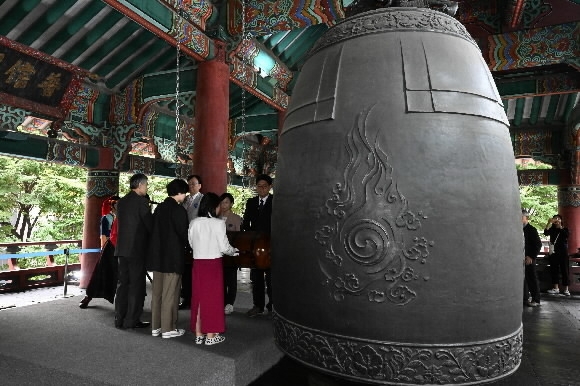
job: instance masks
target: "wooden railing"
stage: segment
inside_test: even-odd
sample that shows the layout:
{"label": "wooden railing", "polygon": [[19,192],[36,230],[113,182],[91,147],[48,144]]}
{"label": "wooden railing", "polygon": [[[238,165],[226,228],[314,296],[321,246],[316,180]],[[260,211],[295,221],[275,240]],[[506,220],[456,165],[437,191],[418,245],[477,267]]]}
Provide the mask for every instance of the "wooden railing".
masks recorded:
{"label": "wooden railing", "polygon": [[[536,260],[536,269],[538,276],[541,291],[544,292],[554,287],[552,286],[551,277],[549,269],[549,260],[547,251],[541,251]],[[574,254],[569,256],[569,262],[570,266],[569,273],[569,292],[580,293],[580,256]]]}
{"label": "wooden railing", "polygon": [[[69,264],[69,258],[71,254],[76,254],[88,252],[99,252],[99,249],[77,249],[81,246],[82,240],[59,240],[59,241],[0,243],[0,262],[6,260],[8,266],[8,270],[0,270],[0,293],[7,292],[21,291],[32,288],[51,286],[55,286],[64,284],[64,293],[66,296],[66,286],[71,282],[75,282],[71,278],[69,274],[75,271],[80,271],[80,263]],[[40,267],[21,269],[18,263],[18,259],[22,259],[38,257],[46,256],[46,262],[44,267]],[[65,255],[65,264],[55,264],[55,257],[58,255]],[[25,251],[36,246],[44,247],[44,251]]]}

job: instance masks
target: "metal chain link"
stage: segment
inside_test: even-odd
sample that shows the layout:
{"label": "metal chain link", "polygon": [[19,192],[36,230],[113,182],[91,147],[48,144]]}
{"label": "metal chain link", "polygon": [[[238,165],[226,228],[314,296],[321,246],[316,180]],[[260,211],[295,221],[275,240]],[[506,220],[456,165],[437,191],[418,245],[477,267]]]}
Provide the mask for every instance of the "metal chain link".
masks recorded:
{"label": "metal chain link", "polygon": [[[242,175],[246,172],[247,167],[246,162],[246,140],[245,136],[246,130],[246,92],[245,85],[247,82],[247,63],[246,56],[243,51],[246,40],[245,15],[246,10],[245,5],[246,0],[242,0],[242,10],[241,14],[242,30],[242,38],[241,43],[242,53],[242,67],[243,79],[241,99],[241,108],[242,128],[241,132],[242,142],[242,168],[243,166]],[[248,181],[248,186],[244,185],[245,180],[242,176],[242,187],[249,187],[249,178]]]}
{"label": "metal chain link", "polygon": [[[176,142],[175,147],[175,162],[179,164],[179,146],[181,137],[180,122],[180,106],[181,108],[180,99],[180,66],[181,44],[180,42],[181,38],[181,30],[182,26],[180,22],[183,21],[181,16],[182,8],[182,4],[183,0],[179,0],[178,3],[177,15],[179,19],[178,25],[178,29],[176,39],[176,80],[175,99],[176,103],[175,110],[176,119],[175,134],[175,138]],[[176,168],[176,177],[179,177],[180,172],[180,168]]]}

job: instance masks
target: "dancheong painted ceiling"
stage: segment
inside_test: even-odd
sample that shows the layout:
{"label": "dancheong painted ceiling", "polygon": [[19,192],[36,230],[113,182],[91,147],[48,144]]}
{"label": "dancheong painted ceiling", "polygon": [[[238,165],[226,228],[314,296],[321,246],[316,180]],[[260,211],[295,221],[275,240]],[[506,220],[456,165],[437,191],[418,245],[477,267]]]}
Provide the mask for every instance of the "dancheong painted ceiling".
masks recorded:
{"label": "dancheong painted ceiling", "polygon": [[[127,152],[136,157],[153,158],[168,167],[152,170],[157,174],[171,175],[173,164],[187,161],[192,150],[195,109],[197,64],[216,56],[216,41],[224,41],[230,70],[230,173],[239,177],[248,174],[248,166],[262,158],[261,171],[275,174],[277,134],[294,85],[310,49],[326,30],[350,15],[366,8],[409,3],[429,5],[436,9],[454,3],[446,0],[387,1],[287,0],[53,0],[0,0],[0,152],[43,159],[63,160],[83,166],[94,166],[95,156],[89,149],[99,146],[115,146],[117,166],[121,169]],[[466,0],[456,2],[455,18],[463,24],[478,43],[495,80],[508,116],[516,155],[550,159],[564,147],[567,127],[578,103],[580,88],[580,0]],[[77,144],[82,147],[77,158],[65,154],[60,142]],[[119,138],[118,132],[131,133],[129,144]],[[176,108],[179,104],[179,126],[176,130]],[[46,136],[53,137],[52,145],[46,145]]]}

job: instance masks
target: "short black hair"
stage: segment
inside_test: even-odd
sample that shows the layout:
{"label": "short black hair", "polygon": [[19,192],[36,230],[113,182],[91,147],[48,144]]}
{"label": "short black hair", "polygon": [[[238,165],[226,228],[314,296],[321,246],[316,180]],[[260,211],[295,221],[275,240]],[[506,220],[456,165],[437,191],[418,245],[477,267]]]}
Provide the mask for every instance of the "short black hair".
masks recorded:
{"label": "short black hair", "polygon": [[553,217],[553,218],[557,217],[562,221],[563,221],[563,217],[559,214],[555,214]]}
{"label": "short black hair", "polygon": [[214,192],[210,192],[204,194],[200,202],[198,217],[217,217],[216,213],[216,209],[220,203],[219,197]]}
{"label": "short black hair", "polygon": [[256,184],[260,181],[265,181],[268,185],[272,185],[273,180],[272,179],[269,175],[263,174],[261,174],[256,177]]}
{"label": "short black hair", "polygon": [[227,198],[231,201],[232,205],[234,202],[234,198],[232,194],[228,193],[224,193],[219,197],[220,203],[226,198]]}
{"label": "short black hair", "polygon": [[167,194],[171,197],[183,193],[183,194],[188,193],[189,189],[189,187],[187,183],[182,179],[174,179],[166,185]]}
{"label": "short black hair", "polygon": [[137,189],[141,183],[143,183],[147,182],[148,178],[145,174],[139,173],[132,175],[129,182],[130,186],[130,189]]}
{"label": "short black hair", "polygon": [[202,182],[202,180],[200,176],[195,174],[191,174],[193,175],[189,175],[186,180],[187,180],[188,183],[191,179],[196,178],[198,182],[201,186]]}

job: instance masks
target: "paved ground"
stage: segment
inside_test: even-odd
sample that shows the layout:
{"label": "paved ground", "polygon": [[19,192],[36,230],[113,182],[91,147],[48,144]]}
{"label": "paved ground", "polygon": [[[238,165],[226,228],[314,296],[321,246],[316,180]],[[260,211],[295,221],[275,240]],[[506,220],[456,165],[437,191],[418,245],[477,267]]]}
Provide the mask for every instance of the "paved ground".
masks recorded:
{"label": "paved ground", "polygon": [[[518,371],[508,378],[492,383],[497,386],[580,386],[580,293],[569,297],[543,294],[542,307],[532,308],[524,308],[522,318],[524,326],[524,346],[522,363]],[[283,357],[278,363],[249,385],[254,386],[351,386],[360,384],[330,378],[308,369],[287,357]],[[53,301],[65,297],[64,286],[37,289],[16,293],[0,294],[0,310],[26,306]],[[249,271],[239,273],[239,289],[245,297],[249,297]],[[71,284],[66,290],[66,297],[76,296],[78,300],[85,291]]]}
{"label": "paved ground", "polygon": [[[20,292],[0,293],[0,310],[9,308],[27,306],[59,299],[66,297],[80,296],[85,294],[85,290],[78,287],[78,285],[67,285],[67,287],[61,286],[54,287],[44,287]],[[245,292],[250,292],[249,269],[242,269],[238,271],[238,291]]]}

